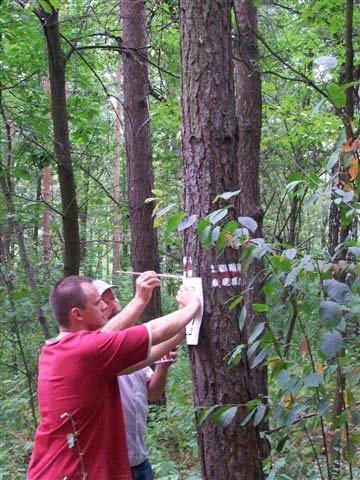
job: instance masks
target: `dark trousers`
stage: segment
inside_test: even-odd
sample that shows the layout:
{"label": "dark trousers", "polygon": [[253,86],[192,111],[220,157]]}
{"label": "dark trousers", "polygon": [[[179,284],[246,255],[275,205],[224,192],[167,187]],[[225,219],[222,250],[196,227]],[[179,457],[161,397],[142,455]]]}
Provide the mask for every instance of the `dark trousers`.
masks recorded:
{"label": "dark trousers", "polygon": [[152,480],[154,479],[153,472],[151,466],[151,465],[148,459],[145,459],[141,464],[131,467],[132,476],[133,480]]}

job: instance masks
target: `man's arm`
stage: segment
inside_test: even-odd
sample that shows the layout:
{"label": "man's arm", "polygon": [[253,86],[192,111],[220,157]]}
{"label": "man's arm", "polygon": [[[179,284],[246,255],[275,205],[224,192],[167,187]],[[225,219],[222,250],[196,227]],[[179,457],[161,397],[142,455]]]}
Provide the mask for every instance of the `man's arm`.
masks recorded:
{"label": "man's arm", "polygon": [[125,308],[102,327],[101,331],[106,332],[116,332],[134,325],[137,319],[140,317],[151,298],[153,289],[160,286],[160,281],[155,272],[148,271],[141,274],[136,281],[136,292],[134,297]]}
{"label": "man's arm", "polygon": [[154,372],[150,380],[147,385],[148,396],[148,400],[152,402],[158,402],[162,397],[165,391],[166,384],[168,372],[169,367],[171,366],[171,361],[166,363],[160,363],[156,365]]}
{"label": "man's arm", "polygon": [[182,308],[172,313],[146,323],[147,328],[151,331],[152,343],[153,346],[165,341],[169,340],[189,323],[201,306],[200,300],[197,295],[194,289],[183,285],[178,292],[176,299],[178,303]]}
{"label": "man's arm", "polygon": [[[119,375],[123,375],[132,373],[145,367],[150,366],[155,362],[172,350],[183,340],[185,333],[183,329],[173,337],[171,339],[154,346],[152,346],[149,357],[145,360],[134,365],[120,372]],[[150,401],[156,401],[155,399]]]}

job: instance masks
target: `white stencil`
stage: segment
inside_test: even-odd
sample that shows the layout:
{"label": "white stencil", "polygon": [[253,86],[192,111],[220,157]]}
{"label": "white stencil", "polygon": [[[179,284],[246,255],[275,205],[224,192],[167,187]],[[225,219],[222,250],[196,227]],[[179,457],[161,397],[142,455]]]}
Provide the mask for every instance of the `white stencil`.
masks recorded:
{"label": "white stencil", "polygon": [[196,315],[192,320],[186,327],[186,341],[188,345],[198,345],[199,333],[202,321],[204,306],[203,292],[202,285],[202,281],[201,277],[183,277],[183,284],[194,288],[201,301],[201,307],[198,311]]}

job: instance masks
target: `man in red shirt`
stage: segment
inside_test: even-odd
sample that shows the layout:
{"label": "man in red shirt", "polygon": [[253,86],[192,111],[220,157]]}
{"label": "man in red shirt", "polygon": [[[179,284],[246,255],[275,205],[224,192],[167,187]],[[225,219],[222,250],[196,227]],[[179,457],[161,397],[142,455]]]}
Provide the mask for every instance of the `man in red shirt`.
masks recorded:
{"label": "man in red shirt", "polygon": [[147,361],[151,347],[171,338],[189,322],[199,307],[199,300],[192,290],[181,287],[176,299],[183,308],[170,314],[142,325],[119,331],[132,318],[138,318],[150,299],[153,288],[159,286],[159,280],[154,272],[146,272],[137,279],[135,298],[121,312],[107,323],[103,313],[106,306],[89,277],[73,276],[67,277],[56,284],[50,296],[50,303],[55,320],[60,324],[59,336],[46,342],[39,359],[38,392],[41,421],[35,435],[34,448],[28,471],[28,480],[131,480],[121,404],[116,374],[138,363],[140,367]]}

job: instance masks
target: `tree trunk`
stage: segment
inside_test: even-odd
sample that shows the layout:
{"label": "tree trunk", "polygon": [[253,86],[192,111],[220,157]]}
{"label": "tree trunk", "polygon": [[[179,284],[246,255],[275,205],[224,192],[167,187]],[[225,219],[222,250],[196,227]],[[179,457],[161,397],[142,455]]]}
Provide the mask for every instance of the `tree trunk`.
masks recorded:
{"label": "tree trunk", "polygon": [[[6,130],[7,140],[7,162],[0,161],[0,188],[2,191],[5,202],[5,204],[8,214],[9,232],[12,226],[15,232],[19,253],[26,277],[30,287],[35,292],[35,302],[36,306],[40,305],[40,300],[38,297],[38,285],[27,253],[23,231],[22,227],[16,219],[16,210],[12,198],[13,192],[10,171],[13,157],[12,150],[12,140],[10,123],[8,121],[2,103],[2,95],[1,84],[0,87],[0,112],[3,117]],[[45,338],[50,338],[50,332],[45,315],[41,307],[38,307],[38,314],[39,322],[42,328]],[[2,247],[2,256],[6,255],[6,250]],[[7,169],[3,168],[5,164],[7,164]]]}
{"label": "tree trunk", "polygon": [[[254,236],[262,238],[262,221],[263,215],[260,196],[259,167],[260,163],[260,145],[262,117],[261,78],[257,63],[259,57],[256,37],[257,27],[257,12],[251,0],[235,0],[234,4],[236,19],[235,52],[234,50],[235,65],[236,111],[238,123],[239,138],[237,153],[239,186],[241,190],[239,201],[239,209],[241,216],[247,216],[252,218],[259,224]],[[261,273],[264,267],[262,260],[254,260],[242,274],[242,283],[246,286],[255,278],[251,289],[245,288],[244,301],[247,308],[247,315],[245,325],[247,335],[251,333],[257,324],[264,321],[264,315],[256,312],[251,307],[253,303],[266,303],[265,296],[261,291],[263,277]],[[251,371],[253,395],[263,397],[267,396],[267,373],[265,367],[260,367]]]}
{"label": "tree trunk", "polygon": [[[43,242],[44,264],[48,272],[48,263],[51,257],[51,245],[50,222],[51,218],[49,209],[45,207],[43,218]],[[51,166],[49,165],[44,168],[43,183],[43,197],[45,202],[49,204],[51,201]]]}
{"label": "tree trunk", "polygon": [[65,247],[64,252],[64,275],[79,274],[80,258],[80,239],[78,219],[78,211],[76,191],[72,163],[69,137],[68,118],[66,104],[65,75],[65,60],[61,48],[58,15],[56,9],[49,13],[39,10],[38,15],[42,24],[47,46],[49,69],[49,75],[51,87],[51,111],[54,133],[54,146],[57,165],[62,203],[64,242]]}
{"label": "tree trunk", "polygon": [[[121,12],[123,20],[123,45],[128,49],[124,56],[124,99],[125,121],[125,135],[128,177],[128,190],[131,230],[132,252],[132,266],[135,271],[153,270],[159,272],[159,259],[157,237],[152,224],[152,204],[145,204],[145,200],[152,196],[153,178],[148,93],[147,36],[146,23],[146,1],[122,0],[121,5]],[[160,293],[157,288],[150,302],[141,319],[146,321],[161,315]]]}
{"label": "tree trunk", "polygon": [[[183,127],[182,134],[184,163],[185,207],[188,214],[196,214],[200,217],[207,215],[213,209],[221,207],[221,203],[213,204],[215,196],[225,191],[233,191],[238,188],[236,175],[237,131],[233,82],[233,67],[231,57],[231,26],[230,17],[231,1],[215,2],[211,0],[200,2],[193,0],[182,0],[181,5],[182,74],[182,111]],[[237,264],[237,251],[228,247],[221,258],[217,258],[214,249],[204,249],[192,228],[185,230],[184,245],[187,265],[191,262],[193,274],[202,277],[205,304],[203,321],[198,346],[189,347],[193,384],[194,407],[213,407],[217,405],[239,405],[235,418],[228,427],[222,428],[210,420],[197,426],[199,448],[204,480],[250,480],[263,478],[261,462],[260,442],[255,429],[250,423],[241,428],[240,421],[247,414],[244,404],[252,397],[248,368],[243,362],[231,369],[224,359],[228,353],[243,341],[238,326],[238,311],[229,312],[226,301],[240,293],[240,286],[236,278],[232,285],[215,287],[214,277],[221,283],[219,268],[225,268],[225,273],[230,270],[229,264]]]}
{"label": "tree trunk", "polygon": [[118,284],[119,274],[117,273],[120,268],[120,248],[121,244],[120,239],[120,209],[119,205],[120,193],[120,161],[121,157],[123,133],[122,122],[123,120],[121,99],[122,89],[122,57],[120,54],[118,58],[117,70],[116,93],[117,98],[116,103],[115,137],[114,175],[113,184],[113,196],[117,204],[114,204],[113,225],[113,266],[112,275],[113,283],[117,285]]}

